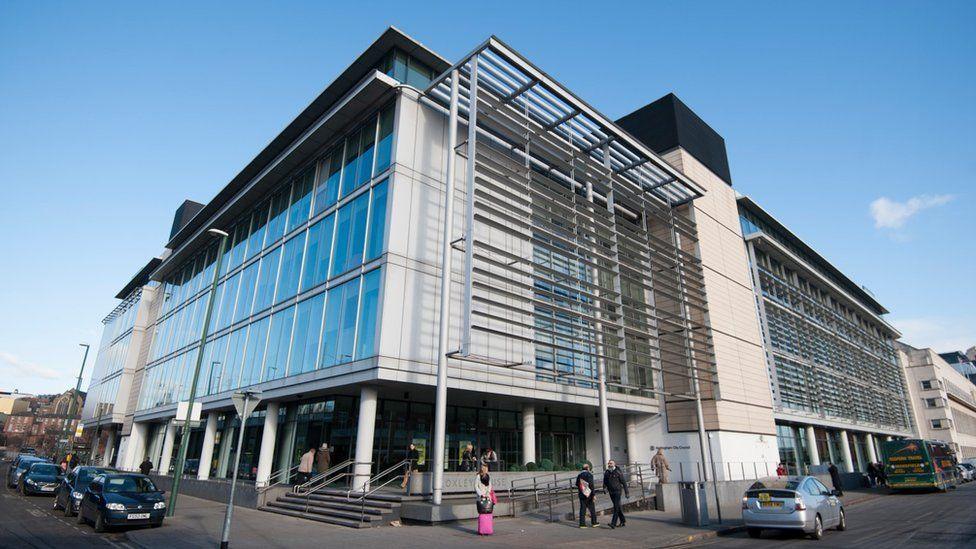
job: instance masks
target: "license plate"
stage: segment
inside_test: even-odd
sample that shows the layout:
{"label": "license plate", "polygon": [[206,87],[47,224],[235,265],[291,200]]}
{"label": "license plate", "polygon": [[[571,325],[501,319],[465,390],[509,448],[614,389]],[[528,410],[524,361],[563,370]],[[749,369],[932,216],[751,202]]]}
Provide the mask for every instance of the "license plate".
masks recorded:
{"label": "license plate", "polygon": [[41,489],[41,491],[48,492],[50,492],[55,490],[55,487],[51,486],[42,486]]}
{"label": "license plate", "polygon": [[759,493],[758,498],[759,502],[766,502],[770,501],[771,498],[769,493]]}
{"label": "license plate", "polygon": [[130,520],[142,520],[149,519],[150,517],[150,513],[135,513],[131,514],[128,514],[127,519]]}
{"label": "license plate", "polygon": [[760,508],[782,508],[783,503],[779,501],[760,501]]}

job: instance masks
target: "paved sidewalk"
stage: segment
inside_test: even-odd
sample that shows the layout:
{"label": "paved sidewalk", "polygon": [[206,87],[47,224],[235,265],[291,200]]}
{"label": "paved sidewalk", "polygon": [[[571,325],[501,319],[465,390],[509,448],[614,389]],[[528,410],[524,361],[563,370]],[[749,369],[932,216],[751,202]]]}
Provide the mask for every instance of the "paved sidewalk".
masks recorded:
{"label": "paved sidewalk", "polygon": [[[472,543],[492,547],[538,547],[554,544],[569,547],[582,547],[594,544],[619,548],[642,547],[667,547],[717,535],[719,529],[737,525],[740,521],[726,521],[724,525],[700,529],[681,525],[678,515],[654,511],[645,511],[628,514],[627,527],[613,530],[606,527],[609,517],[601,517],[603,527],[579,529],[574,522],[551,523],[529,519],[496,517],[495,522],[495,536],[477,537],[475,519],[436,526],[388,526],[357,530],[243,508],[235,509],[230,543],[231,547],[265,549],[333,546],[358,547],[387,547],[428,549],[436,547],[454,547]],[[126,534],[127,539],[142,547],[163,547],[174,549],[206,547],[211,548],[218,545],[225,507],[219,503],[181,495],[177,516],[166,520],[162,528],[130,530]]]}

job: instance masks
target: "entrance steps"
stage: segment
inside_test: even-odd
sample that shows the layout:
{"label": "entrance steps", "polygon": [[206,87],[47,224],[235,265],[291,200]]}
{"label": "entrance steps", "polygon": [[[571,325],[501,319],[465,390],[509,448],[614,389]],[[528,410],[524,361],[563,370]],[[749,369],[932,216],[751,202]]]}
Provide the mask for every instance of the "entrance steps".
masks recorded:
{"label": "entrance steps", "polygon": [[347,494],[346,490],[330,488],[323,488],[307,496],[303,494],[285,493],[259,507],[263,511],[354,528],[366,528],[388,524],[400,518],[399,510],[403,502],[423,499],[418,496],[411,496],[383,491],[379,491],[369,495],[361,502],[359,498],[362,493]]}

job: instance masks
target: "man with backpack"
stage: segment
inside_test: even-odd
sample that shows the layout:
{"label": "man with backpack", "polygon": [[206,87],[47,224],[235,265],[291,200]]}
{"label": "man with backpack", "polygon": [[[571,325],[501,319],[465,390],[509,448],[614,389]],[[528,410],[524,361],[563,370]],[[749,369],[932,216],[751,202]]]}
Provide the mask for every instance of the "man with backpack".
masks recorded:
{"label": "man with backpack", "polygon": [[594,499],[595,499],[594,480],[589,463],[584,463],[581,471],[576,478],[575,484],[577,488],[580,505],[579,516],[579,528],[586,528],[585,519],[586,511],[589,510],[592,527],[598,527],[599,523],[597,522]]}

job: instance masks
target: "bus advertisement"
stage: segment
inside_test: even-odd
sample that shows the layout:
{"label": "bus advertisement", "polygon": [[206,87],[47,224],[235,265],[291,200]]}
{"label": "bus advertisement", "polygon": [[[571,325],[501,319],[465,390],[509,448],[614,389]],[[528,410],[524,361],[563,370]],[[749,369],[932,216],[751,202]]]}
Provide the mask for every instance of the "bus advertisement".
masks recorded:
{"label": "bus advertisement", "polygon": [[884,443],[885,469],[889,486],[893,489],[911,489],[932,488],[944,491],[957,485],[959,481],[956,468],[956,457],[951,448],[943,442],[914,439],[888,441]]}

